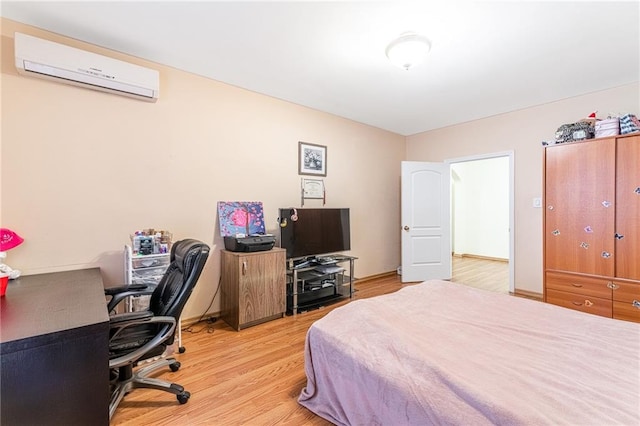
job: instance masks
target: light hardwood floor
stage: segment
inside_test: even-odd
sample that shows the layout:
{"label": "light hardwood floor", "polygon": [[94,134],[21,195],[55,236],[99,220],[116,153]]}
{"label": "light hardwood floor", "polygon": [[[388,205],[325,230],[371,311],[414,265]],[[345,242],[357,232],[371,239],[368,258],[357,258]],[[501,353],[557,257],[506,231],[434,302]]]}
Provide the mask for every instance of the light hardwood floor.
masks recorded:
{"label": "light hardwood floor", "polygon": [[[126,396],[111,421],[111,425],[327,425],[331,424],[297,404],[297,397],[306,383],[303,354],[306,331],[312,323],[333,309],[348,302],[341,302],[330,306],[295,316],[285,317],[236,332],[221,320],[211,324],[196,324],[191,327],[192,332],[183,332],[183,343],[187,352],[174,355],[182,364],[181,369],[174,373],[167,371],[156,376],[183,385],[192,395],[188,403],[181,406],[173,395],[158,391],[138,389]],[[491,278],[507,267],[505,262],[477,261],[478,259],[461,258],[454,261],[454,280],[477,287],[490,286],[496,281]],[[402,284],[399,276],[391,275],[357,283],[356,300],[393,292],[409,284]]]}
{"label": "light hardwood floor", "polygon": [[452,270],[453,274],[452,281],[468,285],[474,287],[501,293],[509,293],[509,265],[507,261],[488,260],[480,258],[463,256],[453,256],[452,261]]}

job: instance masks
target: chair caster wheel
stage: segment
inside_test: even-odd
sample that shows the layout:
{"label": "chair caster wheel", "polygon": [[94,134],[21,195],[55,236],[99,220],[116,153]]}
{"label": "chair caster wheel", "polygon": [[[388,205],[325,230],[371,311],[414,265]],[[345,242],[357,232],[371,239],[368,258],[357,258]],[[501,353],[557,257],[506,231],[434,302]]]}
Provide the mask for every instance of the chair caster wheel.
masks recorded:
{"label": "chair caster wheel", "polygon": [[178,352],[181,354],[185,352],[186,350],[187,349],[183,346],[181,346],[178,348]]}
{"label": "chair caster wheel", "polygon": [[181,363],[177,361],[170,364],[169,365],[170,370],[173,372],[174,372],[178,371],[181,366]]}
{"label": "chair caster wheel", "polygon": [[177,399],[180,404],[184,404],[187,403],[190,397],[190,393],[187,391],[183,391],[183,392],[177,395],[176,394]]}

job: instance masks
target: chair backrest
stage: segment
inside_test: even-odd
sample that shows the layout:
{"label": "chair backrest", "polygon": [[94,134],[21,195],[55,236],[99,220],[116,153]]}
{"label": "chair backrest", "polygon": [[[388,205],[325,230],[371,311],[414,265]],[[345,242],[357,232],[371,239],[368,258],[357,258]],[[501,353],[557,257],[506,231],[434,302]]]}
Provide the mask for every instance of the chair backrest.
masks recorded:
{"label": "chair backrest", "polygon": [[148,309],[153,312],[155,316],[171,316],[178,320],[186,303],[198,280],[208,257],[210,249],[208,245],[193,239],[186,239],[175,242],[171,247],[170,264],[151,296]]}

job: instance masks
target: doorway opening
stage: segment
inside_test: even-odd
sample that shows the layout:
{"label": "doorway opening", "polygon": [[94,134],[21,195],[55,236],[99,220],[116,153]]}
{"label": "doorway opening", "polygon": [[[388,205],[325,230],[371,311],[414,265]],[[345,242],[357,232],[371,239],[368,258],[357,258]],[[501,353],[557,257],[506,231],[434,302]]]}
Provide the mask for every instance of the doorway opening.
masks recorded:
{"label": "doorway opening", "polygon": [[513,151],[504,152],[451,159],[445,161],[450,164],[451,178],[451,229],[453,280],[461,283],[504,293],[514,293],[514,281],[513,249],[514,193]]}

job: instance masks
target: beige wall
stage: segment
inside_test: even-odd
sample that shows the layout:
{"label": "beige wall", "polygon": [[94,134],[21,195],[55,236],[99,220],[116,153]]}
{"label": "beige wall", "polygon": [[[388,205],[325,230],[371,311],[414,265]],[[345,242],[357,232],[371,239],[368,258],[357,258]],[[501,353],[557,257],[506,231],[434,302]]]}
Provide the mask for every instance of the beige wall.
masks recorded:
{"label": "beige wall", "polygon": [[[193,238],[204,240],[214,249],[200,282],[184,313],[186,318],[199,317],[209,305],[219,280],[219,252],[222,242],[218,233],[216,201],[258,200],[264,203],[268,232],[277,233],[276,215],[278,207],[300,206],[300,177],[297,173],[298,140],[328,146],[327,206],[352,208],[352,254],[358,257],[355,276],[362,277],[394,270],[399,264],[399,172],[406,140],[402,136],[167,67],[133,58],[2,18],[1,119],[1,224],[18,232],[26,242],[9,253],[7,264],[31,274],[99,265],[108,284],[123,282],[122,249],[132,231],[148,227],[173,231],[174,239]],[[18,75],[14,65],[13,32],[21,32],[157,69],[161,74],[160,100],[155,104]],[[219,312],[219,298],[208,311]],[[305,206],[319,207],[318,199]]]}
{"label": "beige wall", "polygon": [[577,121],[597,109],[599,116],[605,116],[609,113],[625,112],[640,113],[640,84],[633,84],[492,117],[410,136],[407,140],[407,161],[442,161],[447,159],[514,150],[515,196],[515,289],[542,293],[542,209],[532,207],[533,198],[542,196],[542,140],[553,140],[555,130],[562,124]]}

